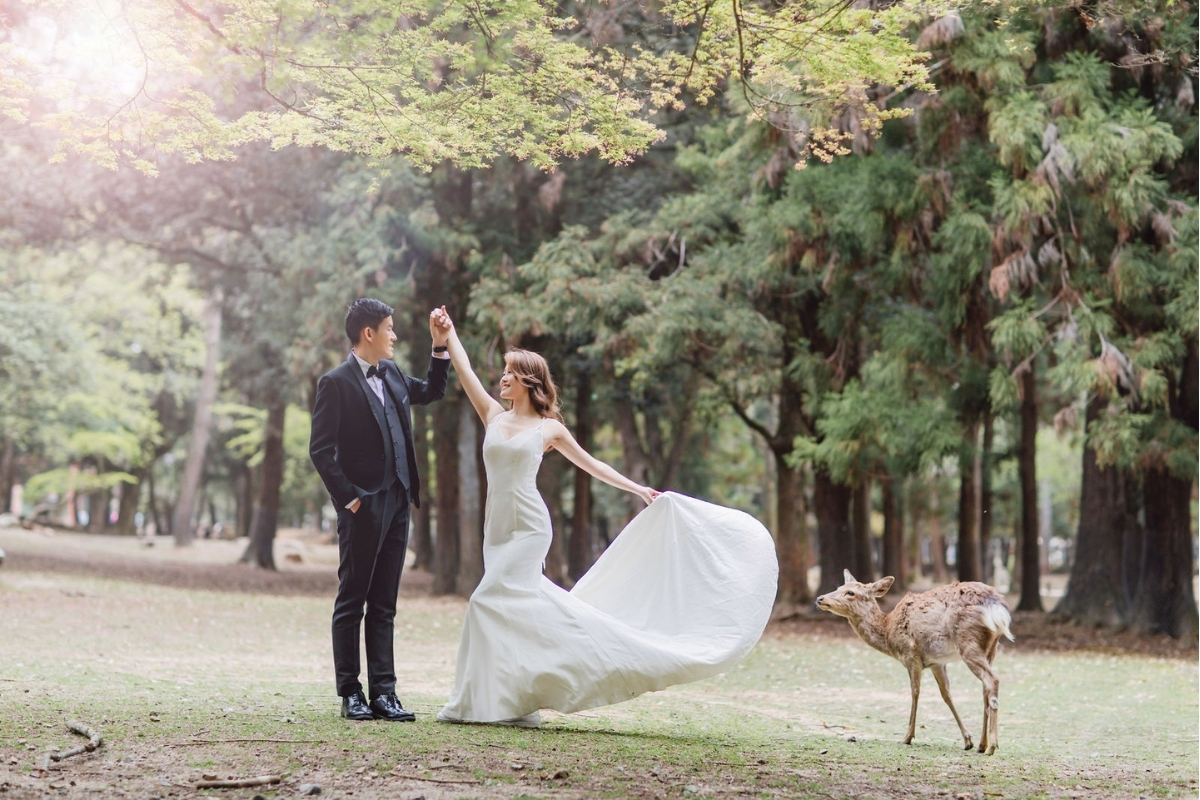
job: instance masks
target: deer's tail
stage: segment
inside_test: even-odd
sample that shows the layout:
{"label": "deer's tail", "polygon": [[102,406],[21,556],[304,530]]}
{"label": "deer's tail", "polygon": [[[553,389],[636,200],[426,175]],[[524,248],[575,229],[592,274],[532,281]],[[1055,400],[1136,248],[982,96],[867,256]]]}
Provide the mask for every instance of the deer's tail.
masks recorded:
{"label": "deer's tail", "polygon": [[1003,635],[1011,641],[1015,641],[1015,637],[1010,630],[1011,616],[1006,606],[1001,602],[988,602],[982,608],[983,619],[988,628],[994,632]]}

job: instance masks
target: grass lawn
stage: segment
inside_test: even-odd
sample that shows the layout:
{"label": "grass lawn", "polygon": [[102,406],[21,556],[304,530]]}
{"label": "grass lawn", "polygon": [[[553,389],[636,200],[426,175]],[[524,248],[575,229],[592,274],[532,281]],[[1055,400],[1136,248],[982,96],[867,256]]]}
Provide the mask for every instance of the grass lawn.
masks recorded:
{"label": "grass lawn", "polygon": [[[0,537],[11,558],[0,570],[0,797],[297,797],[300,784],[318,784],[324,797],[363,798],[846,797],[1053,798],[1197,797],[1198,667],[1194,656],[1160,657],[1103,651],[1054,652],[1022,647],[1019,620],[1016,645],[1003,645],[996,665],[1001,681],[1000,750],[992,757],[963,751],[955,724],[927,674],[914,744],[901,745],[908,714],[908,680],[901,665],[848,636],[844,621],[803,634],[775,625],[741,665],[720,677],[576,715],[545,714],[542,730],[440,725],[433,720],[449,690],[464,601],[403,592],[396,644],[403,701],[420,715],[416,724],[350,723],[338,719],[328,633],[332,596],[322,591],[292,596],[246,591],[212,591],[22,567],[19,553],[26,540],[7,530]],[[960,663],[950,667],[954,699],[977,742],[983,711],[979,684]],[[82,744],[64,725],[78,719],[104,732],[104,746],[43,769],[47,748]],[[282,774],[283,783],[255,788],[195,790],[203,777],[238,778]]]}

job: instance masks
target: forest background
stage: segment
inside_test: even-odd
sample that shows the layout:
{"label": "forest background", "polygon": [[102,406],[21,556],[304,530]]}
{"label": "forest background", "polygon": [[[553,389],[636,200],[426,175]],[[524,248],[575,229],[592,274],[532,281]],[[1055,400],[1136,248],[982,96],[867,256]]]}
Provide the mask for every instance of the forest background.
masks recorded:
{"label": "forest background", "polygon": [[[1196,11],[1188,2],[1016,2],[963,4],[611,3],[362,4],[358,6],[158,3],[4,5],[0,70],[0,495],[18,518],[126,535],[247,536],[244,562],[271,569],[278,526],[330,529],[330,503],[307,457],[308,414],[318,377],[346,356],[343,310],[354,296],[374,295],[396,307],[399,365],[416,376],[426,369],[429,308],[445,303],[492,386],[508,346],[544,352],[560,384],[568,424],[585,446],[638,481],[750,510],[773,531],[781,563],[780,613],[801,610],[849,569],[859,578],[896,575],[895,592],[920,579],[1008,581],[1023,610],[1042,610],[1041,577],[1052,569],[1070,574],[1058,611],[1077,621],[1194,637],[1198,365]],[[437,593],[469,594],[483,574],[481,429],[454,382],[444,401],[415,411],[414,432],[428,499],[415,514],[410,545]],[[565,586],[580,577],[638,505],[549,454],[538,479],[556,530],[546,574]]]}

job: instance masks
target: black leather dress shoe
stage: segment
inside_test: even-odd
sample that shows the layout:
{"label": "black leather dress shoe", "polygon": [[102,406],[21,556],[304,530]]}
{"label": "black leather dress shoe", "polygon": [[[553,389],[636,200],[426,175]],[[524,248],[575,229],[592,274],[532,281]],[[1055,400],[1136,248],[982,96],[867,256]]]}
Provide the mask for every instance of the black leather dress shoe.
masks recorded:
{"label": "black leather dress shoe", "polygon": [[394,692],[379,696],[370,702],[370,710],[374,712],[376,718],[393,721],[406,722],[415,721],[415,714],[404,709]]}
{"label": "black leather dress shoe", "polygon": [[359,721],[366,720],[371,720],[376,718],[375,714],[367,703],[366,699],[361,691],[342,698],[341,711],[341,717],[346,719]]}

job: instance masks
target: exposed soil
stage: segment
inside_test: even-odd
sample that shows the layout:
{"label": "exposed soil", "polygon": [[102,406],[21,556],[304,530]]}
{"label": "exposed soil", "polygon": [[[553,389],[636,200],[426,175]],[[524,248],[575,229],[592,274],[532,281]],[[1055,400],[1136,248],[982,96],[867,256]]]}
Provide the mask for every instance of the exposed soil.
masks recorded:
{"label": "exposed soil", "polygon": [[[431,575],[410,569],[405,573],[405,703],[419,714],[418,724],[348,723],[338,719],[327,681],[327,614],[336,586],[336,548],[326,540],[283,531],[276,549],[277,573],[235,564],[244,543],[206,540],[182,551],[158,541],[6,529],[0,535],[7,556],[0,568],[0,623],[0,798],[252,799],[297,797],[303,784],[320,784],[323,796],[351,800],[665,798],[956,798],[1021,797],[1078,798],[1195,797],[1195,644],[1069,625],[1044,614],[1014,614],[1015,651],[1096,651],[1105,657],[1005,658],[1003,675],[1013,711],[1003,719],[1001,752],[991,759],[962,750],[947,712],[930,687],[922,706],[918,739],[908,748],[898,742],[908,702],[907,682],[895,663],[857,643],[845,620],[813,611],[770,624],[762,643],[741,667],[711,681],[627,704],[569,716],[546,712],[543,730],[437,725],[432,719],[449,688],[462,599],[430,597]],[[54,765],[45,763],[47,749],[81,743],[64,725],[75,717],[104,729],[105,746]],[[281,774],[280,785],[219,790],[193,788],[206,776],[242,777]],[[973,698],[978,686],[962,673],[962,693]],[[157,586],[204,591],[202,596],[158,590]]]}
{"label": "exposed soil", "polygon": [[337,587],[337,575],[326,568],[294,569],[283,571],[271,571],[240,564],[210,564],[161,561],[82,554],[72,552],[40,553],[9,549],[4,569],[13,570],[64,573],[132,581],[192,590],[261,593],[289,596],[304,595],[333,595]]}
{"label": "exposed soil", "polygon": [[[1059,652],[1072,651],[1094,651],[1116,654],[1135,654],[1164,658],[1173,658],[1196,661],[1198,657],[1197,641],[1180,640],[1164,635],[1147,635],[1128,630],[1117,630],[1083,626],[1047,613],[1019,612],[1013,614],[1012,629],[1016,642],[1004,642],[1004,648],[1028,652],[1033,651]],[[768,629],[767,635],[784,636],[794,635],[855,636],[845,620],[824,615],[808,614],[773,623]]]}
{"label": "exposed soil", "polygon": [[[336,569],[329,563],[308,565],[290,563],[281,555],[281,570],[271,571],[235,563],[211,563],[183,560],[188,554],[121,556],[63,547],[47,550],[37,547],[14,546],[10,541],[4,569],[66,573],[117,579],[195,590],[273,594],[284,596],[333,596],[337,587]],[[1083,626],[1048,613],[1014,612],[1012,629],[1017,640],[1004,646],[1024,651],[1092,651],[1137,654],[1155,657],[1195,660],[1200,656],[1196,640],[1181,640],[1162,635],[1146,635],[1133,631]],[[854,633],[843,619],[814,610],[771,623],[766,636],[798,636],[815,635],[853,637]],[[428,596],[432,587],[432,574],[409,568],[401,581],[401,597]],[[332,559],[327,546],[322,556],[326,563]],[[321,546],[309,543],[309,552]],[[74,541],[88,538],[75,534]]]}

